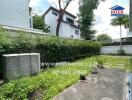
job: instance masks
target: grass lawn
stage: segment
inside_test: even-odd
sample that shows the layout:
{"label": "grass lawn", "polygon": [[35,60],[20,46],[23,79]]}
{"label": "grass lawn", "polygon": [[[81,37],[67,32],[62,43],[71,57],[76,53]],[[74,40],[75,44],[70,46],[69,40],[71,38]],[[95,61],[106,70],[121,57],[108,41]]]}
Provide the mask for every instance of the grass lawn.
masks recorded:
{"label": "grass lawn", "polygon": [[[16,100],[23,99],[27,99],[28,97],[27,95],[33,91],[36,90],[41,89],[43,93],[42,92],[44,100],[50,100],[56,95],[62,91],[66,88],[75,83],[79,80],[79,76],[80,76],[79,72],[82,72],[89,75],[91,67],[93,64],[95,57],[88,57],[88,58],[76,61],[76,62],[71,63],[68,65],[59,66],[52,68],[47,69],[46,71],[42,72],[38,75],[34,77],[27,77],[17,80],[12,81],[1,86],[0,91],[0,100],[7,99],[13,99],[15,98]],[[105,60],[105,64],[111,67],[115,68],[120,67],[124,69],[125,70],[129,70],[128,62],[129,60],[128,58],[124,58],[109,56],[102,56]]]}

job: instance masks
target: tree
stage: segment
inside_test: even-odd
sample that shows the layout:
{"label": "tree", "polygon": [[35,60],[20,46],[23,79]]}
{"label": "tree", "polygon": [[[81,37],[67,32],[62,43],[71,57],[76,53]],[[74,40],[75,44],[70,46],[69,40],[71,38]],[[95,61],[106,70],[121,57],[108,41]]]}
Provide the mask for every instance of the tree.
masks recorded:
{"label": "tree", "polygon": [[116,17],[111,20],[111,25],[116,26],[120,26],[120,49],[123,50],[122,43],[122,26],[124,26],[128,24],[128,15],[126,13],[125,15]]}
{"label": "tree", "polygon": [[129,15],[125,14],[124,19],[124,23],[125,21],[124,26],[125,28],[129,28]]}
{"label": "tree", "polygon": [[108,35],[106,34],[100,34],[102,35],[98,35],[96,38],[97,41],[103,42],[107,43],[105,42],[112,42],[112,38]]}
{"label": "tree", "polygon": [[96,9],[97,9],[98,6],[100,1],[105,1],[103,0],[80,0],[79,3],[79,16],[78,14],[81,26],[80,27],[82,39],[83,38],[87,40],[89,40],[93,37],[90,36],[93,36],[94,33],[95,35],[96,31],[91,29],[93,28],[92,27],[94,19],[94,12],[92,12]]}
{"label": "tree", "polygon": [[[58,0],[59,10],[58,8],[59,13],[57,23],[56,32],[56,36],[59,36],[59,32],[61,23],[62,22],[64,13],[72,0]],[[62,9],[62,5],[64,4],[64,7]]]}
{"label": "tree", "polygon": [[33,28],[43,30],[44,32],[48,32],[48,28],[46,24],[44,22],[42,17],[37,15],[36,15],[34,16],[33,17]]}
{"label": "tree", "polygon": [[[96,30],[87,30],[87,31],[86,35],[85,33],[80,35],[82,36],[82,38],[86,40],[90,40],[94,39],[95,36],[93,35],[96,34]],[[81,32],[82,34],[82,31]]]}

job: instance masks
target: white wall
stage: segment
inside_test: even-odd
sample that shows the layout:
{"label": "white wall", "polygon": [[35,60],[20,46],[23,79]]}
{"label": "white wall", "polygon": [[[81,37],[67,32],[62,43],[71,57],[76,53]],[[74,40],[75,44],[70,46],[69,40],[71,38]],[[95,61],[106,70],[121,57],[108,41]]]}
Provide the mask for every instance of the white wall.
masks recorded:
{"label": "white wall", "polygon": [[[70,27],[70,31],[72,34],[74,39],[80,39],[80,29],[77,28],[73,26]],[[79,31],[79,35],[77,35],[75,34],[75,30],[78,30]]]}
{"label": "white wall", "polygon": [[[61,25],[60,32],[60,36],[62,37],[71,38],[69,37],[73,34],[70,32],[70,25],[66,23],[62,22]],[[68,33],[69,33],[69,34],[68,35]]]}
{"label": "white wall", "polygon": [[[63,37],[76,39],[80,39],[80,29],[77,28],[71,25],[70,25],[67,23],[62,22],[61,24],[60,31],[60,36]],[[75,30],[78,30],[79,31],[79,35],[77,35],[75,34]],[[71,37],[72,36],[74,37]]]}
{"label": "white wall", "polygon": [[31,16],[29,16],[29,0],[1,0],[0,3],[0,24],[3,25],[11,26],[15,27],[26,28],[30,28],[30,20]]}
{"label": "white wall", "polygon": [[[117,50],[121,49],[120,48],[120,46],[102,46],[101,48],[101,52],[100,50],[101,54],[117,54]],[[126,54],[132,54],[132,45],[123,45],[123,50],[125,50]]]}
{"label": "white wall", "polygon": [[57,21],[57,16],[56,16],[52,14],[52,10],[50,10],[46,15],[44,20],[47,25],[50,26],[50,32],[52,35],[56,35],[56,31]]}

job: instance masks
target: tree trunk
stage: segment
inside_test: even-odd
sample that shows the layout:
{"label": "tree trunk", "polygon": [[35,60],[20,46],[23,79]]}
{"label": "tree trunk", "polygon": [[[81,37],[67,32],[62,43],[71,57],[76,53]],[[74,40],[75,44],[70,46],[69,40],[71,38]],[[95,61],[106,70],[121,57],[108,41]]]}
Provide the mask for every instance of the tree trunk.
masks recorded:
{"label": "tree trunk", "polygon": [[60,27],[62,20],[63,22],[63,16],[65,11],[72,0],[68,0],[65,7],[64,8],[63,10],[61,7],[61,0],[58,0],[59,6],[59,10],[60,8],[59,12],[59,16],[57,22],[56,32],[56,36],[60,37],[59,36]]}
{"label": "tree trunk", "polygon": [[123,50],[122,41],[122,29],[120,24],[120,49]]}
{"label": "tree trunk", "polygon": [[65,10],[60,10],[59,12],[59,16],[57,22],[56,32],[56,36],[60,37],[59,36],[59,32],[61,23],[63,19],[64,11]]}

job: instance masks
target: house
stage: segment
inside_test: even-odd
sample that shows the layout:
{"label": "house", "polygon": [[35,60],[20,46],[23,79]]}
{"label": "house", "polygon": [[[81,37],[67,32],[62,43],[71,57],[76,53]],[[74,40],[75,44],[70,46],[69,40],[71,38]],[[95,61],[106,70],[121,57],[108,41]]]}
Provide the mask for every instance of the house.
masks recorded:
{"label": "house", "polygon": [[[76,20],[75,20],[76,18],[77,17],[72,14],[66,11],[65,12],[63,17],[63,21],[61,23],[59,32],[59,36],[62,37],[69,38],[80,39],[80,29],[79,25],[80,26]],[[55,8],[53,7],[49,7],[43,15],[44,21],[47,25],[49,25],[50,34],[55,35],[56,35],[56,30],[58,15],[59,11]]]}
{"label": "house", "polygon": [[29,4],[30,0],[1,0],[0,3],[0,25],[2,25],[10,27],[15,27],[20,28],[29,29],[33,27],[32,22],[32,18],[30,14],[31,8],[30,9]]}

